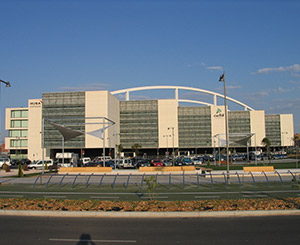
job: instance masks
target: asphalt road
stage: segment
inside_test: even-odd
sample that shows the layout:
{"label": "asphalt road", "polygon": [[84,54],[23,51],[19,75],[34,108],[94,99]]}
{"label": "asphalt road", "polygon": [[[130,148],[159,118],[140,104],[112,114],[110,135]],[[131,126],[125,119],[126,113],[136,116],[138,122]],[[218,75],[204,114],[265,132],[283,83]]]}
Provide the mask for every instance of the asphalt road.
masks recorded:
{"label": "asphalt road", "polygon": [[163,218],[156,219],[146,218],[68,218],[35,217],[3,216],[0,219],[1,236],[0,234],[0,244],[75,244],[79,245],[98,244],[209,244],[298,244],[300,239],[300,216],[285,216],[234,218]]}

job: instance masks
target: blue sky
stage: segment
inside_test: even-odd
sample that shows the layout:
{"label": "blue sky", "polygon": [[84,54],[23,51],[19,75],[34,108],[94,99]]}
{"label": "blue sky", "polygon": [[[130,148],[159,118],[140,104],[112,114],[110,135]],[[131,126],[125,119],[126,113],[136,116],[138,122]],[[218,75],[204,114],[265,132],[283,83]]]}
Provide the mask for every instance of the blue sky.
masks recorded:
{"label": "blue sky", "polygon": [[[190,86],[222,93],[222,84],[218,82],[219,76],[226,70],[227,95],[257,109],[264,109],[267,114],[294,113],[295,132],[300,132],[300,1],[284,0],[229,0],[225,1],[159,0],[25,0],[0,0],[1,17],[0,28],[0,79],[11,82],[12,88],[1,87],[1,139],[4,134],[4,108],[26,106],[28,99],[41,98],[43,92],[98,90],[105,89],[110,91],[132,87],[155,85],[167,85]],[[145,95],[152,98],[163,97],[162,91]],[[180,96],[191,98],[200,95],[188,93]]]}

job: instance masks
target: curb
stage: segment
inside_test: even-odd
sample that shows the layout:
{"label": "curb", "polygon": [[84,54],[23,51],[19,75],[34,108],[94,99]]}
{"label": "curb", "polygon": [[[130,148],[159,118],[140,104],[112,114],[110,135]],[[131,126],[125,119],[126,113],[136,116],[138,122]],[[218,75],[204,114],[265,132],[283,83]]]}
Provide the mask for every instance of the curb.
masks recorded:
{"label": "curb", "polygon": [[289,215],[300,216],[300,210],[278,210],[240,211],[217,211],[209,212],[211,211],[203,212],[116,212],[112,211],[106,212],[101,211],[97,212],[93,211],[53,211],[19,210],[0,210],[0,216],[31,216],[54,217],[66,217],[99,218],[162,218],[213,218],[236,217],[252,217],[275,216],[285,216]]}

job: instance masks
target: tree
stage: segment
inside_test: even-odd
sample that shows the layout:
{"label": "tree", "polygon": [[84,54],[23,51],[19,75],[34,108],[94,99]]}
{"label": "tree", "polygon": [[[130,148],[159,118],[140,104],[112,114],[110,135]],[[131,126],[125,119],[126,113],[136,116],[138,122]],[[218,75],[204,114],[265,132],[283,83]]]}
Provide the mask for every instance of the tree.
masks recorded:
{"label": "tree", "polygon": [[135,144],[131,146],[132,150],[135,152],[135,156],[137,156],[139,154],[139,150],[142,146],[140,144],[136,143]]}
{"label": "tree", "polygon": [[124,145],[120,144],[118,145],[117,146],[117,150],[119,154],[123,151],[123,146]]}
{"label": "tree", "polygon": [[267,156],[269,160],[269,163],[271,163],[270,149],[271,143],[269,139],[270,138],[265,137],[264,139],[263,137],[261,144],[262,142],[262,145],[266,148],[267,152]]}

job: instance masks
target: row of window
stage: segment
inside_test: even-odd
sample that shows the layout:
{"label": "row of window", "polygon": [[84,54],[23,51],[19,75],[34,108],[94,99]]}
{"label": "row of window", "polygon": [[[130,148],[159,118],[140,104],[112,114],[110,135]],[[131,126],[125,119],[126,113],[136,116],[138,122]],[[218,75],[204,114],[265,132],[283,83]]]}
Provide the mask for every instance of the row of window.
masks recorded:
{"label": "row of window", "polygon": [[13,128],[27,128],[28,126],[28,120],[11,120],[11,124],[10,127]]}
{"label": "row of window", "polygon": [[28,110],[12,110],[11,113],[11,118],[28,118]]}
{"label": "row of window", "polygon": [[27,147],[28,145],[28,140],[26,139],[11,139],[10,142],[10,147],[21,147],[19,148],[23,147]]}
{"label": "row of window", "polygon": [[9,137],[28,137],[28,130],[9,130]]}

